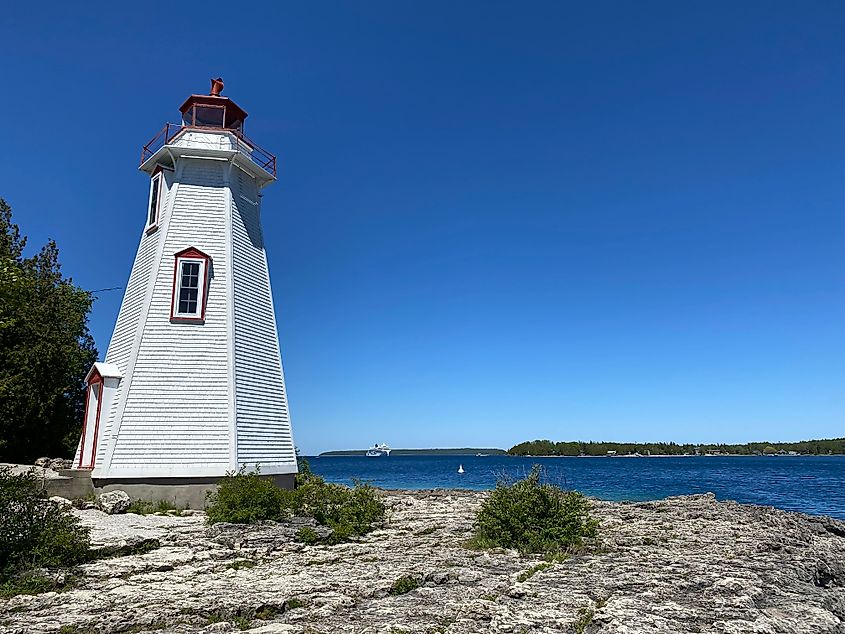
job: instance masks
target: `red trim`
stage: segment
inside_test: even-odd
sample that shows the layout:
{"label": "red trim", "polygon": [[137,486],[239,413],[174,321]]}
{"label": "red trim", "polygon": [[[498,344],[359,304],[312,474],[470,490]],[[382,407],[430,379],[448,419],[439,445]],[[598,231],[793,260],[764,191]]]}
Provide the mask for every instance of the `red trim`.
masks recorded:
{"label": "red trim", "polygon": [[174,254],[176,258],[184,257],[187,258],[193,258],[211,260],[210,256],[205,253],[194,247],[189,247],[185,249]]}
{"label": "red trim", "polygon": [[[206,313],[209,272],[211,261],[211,257],[203,252],[193,247],[189,247],[174,254],[175,259],[173,277],[171,305],[170,321],[176,323],[204,323]],[[176,304],[177,278],[179,266],[179,262],[181,258],[192,259],[200,259],[204,260],[203,274],[202,279],[202,301],[200,315],[199,317],[191,317],[181,316],[176,314]]]}
{"label": "red trim", "polygon": [[100,384],[100,391],[96,415],[93,441],[92,446],[91,464],[88,468],[93,469],[96,453],[96,447],[103,394],[104,382],[103,378],[97,370],[93,368],[88,377],[88,385],[86,389],[86,396],[80,447],[80,456],[78,468],[83,468],[82,461],[84,456],[86,435],[88,420],[88,410],[90,399],[90,395],[93,385]]}
{"label": "red trim", "polygon": [[194,95],[189,96],[179,109],[181,113],[185,114],[193,105],[210,106],[224,106],[228,110],[231,117],[231,121],[239,121],[244,122],[248,115],[247,113],[228,97],[208,95]]}
{"label": "red trim", "polygon": [[168,123],[142,148],[140,165],[142,165],[159,150],[166,145],[170,144],[182,134],[190,130],[212,130],[220,131],[234,135],[237,149],[241,151],[241,144],[246,146],[243,150],[252,162],[266,171],[276,178],[277,173],[277,160],[275,156],[259,146],[244,135],[242,129],[222,128],[213,128],[198,126]]}
{"label": "red trim", "polygon": [[85,442],[88,417],[88,407],[90,399],[90,385],[86,388],[85,405],[83,419],[83,423],[80,444],[80,451],[79,462],[77,466],[78,468],[82,468],[82,464],[85,448]]}
{"label": "red trim", "polygon": [[91,455],[91,462],[88,468],[93,470],[95,462],[98,438],[101,413],[101,409],[104,393],[104,383],[101,379],[99,383],[100,387],[97,408]]}

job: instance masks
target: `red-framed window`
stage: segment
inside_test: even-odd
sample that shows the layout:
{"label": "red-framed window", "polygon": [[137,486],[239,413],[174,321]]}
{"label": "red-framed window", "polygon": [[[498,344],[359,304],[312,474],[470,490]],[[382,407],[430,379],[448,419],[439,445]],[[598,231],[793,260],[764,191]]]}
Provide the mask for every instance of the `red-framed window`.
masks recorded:
{"label": "red-framed window", "polygon": [[171,314],[171,321],[204,323],[211,260],[210,256],[195,248],[191,247],[175,254],[175,258]]}
{"label": "red-framed window", "polygon": [[[102,376],[94,369],[87,380],[86,398],[80,447],[80,456],[77,468],[82,469],[93,469],[96,456],[104,383]],[[94,419],[88,419],[92,414]]]}

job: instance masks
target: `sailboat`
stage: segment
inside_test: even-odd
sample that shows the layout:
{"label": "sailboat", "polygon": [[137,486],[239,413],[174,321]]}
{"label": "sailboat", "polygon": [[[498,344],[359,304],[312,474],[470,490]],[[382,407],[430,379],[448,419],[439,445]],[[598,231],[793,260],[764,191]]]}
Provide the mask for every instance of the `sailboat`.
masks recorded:
{"label": "sailboat", "polygon": [[464,472],[464,468],[463,468],[462,464],[460,464],[457,473],[459,474],[463,474]]}

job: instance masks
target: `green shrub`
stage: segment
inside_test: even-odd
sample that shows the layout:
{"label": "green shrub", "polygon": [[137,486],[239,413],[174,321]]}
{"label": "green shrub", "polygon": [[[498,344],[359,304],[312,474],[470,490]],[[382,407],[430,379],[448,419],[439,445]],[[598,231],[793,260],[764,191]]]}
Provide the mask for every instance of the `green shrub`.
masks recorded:
{"label": "green shrub", "polygon": [[279,610],[276,606],[272,605],[264,605],[255,610],[254,618],[262,620],[270,620],[274,618],[279,615]]}
{"label": "green shrub", "polygon": [[565,491],[556,486],[540,482],[540,466],[536,465],[525,479],[512,483],[500,482],[479,510],[475,523],[475,534],[470,544],[479,547],[496,547],[513,548],[525,553],[550,553],[561,552],[579,546],[585,537],[595,537],[598,524],[589,514],[589,501],[580,493],[573,491]]}
{"label": "green shrub", "polygon": [[[306,468],[296,476],[297,487],[293,490],[283,490],[268,480],[262,479],[257,472],[247,472],[242,467],[238,472],[229,474],[220,481],[217,491],[209,495],[209,504],[206,510],[209,525],[220,522],[249,523],[264,520],[282,521],[293,516],[313,517],[319,524],[331,527],[333,531],[328,543],[335,543],[365,534],[374,529],[385,517],[385,507],[373,487],[357,482],[353,488],[325,482],[322,478],[311,473]],[[305,527],[298,532],[298,539],[305,543],[317,543],[317,534],[312,529],[309,534]]]}
{"label": "green shrub", "polygon": [[297,465],[298,471],[295,477],[296,483],[298,485],[302,483],[314,475],[311,470],[310,465],[307,459],[301,457],[297,453]]}
{"label": "green shrub", "polygon": [[399,578],[394,582],[388,592],[392,596],[396,596],[408,593],[420,587],[421,583],[420,579],[414,576],[408,575]]}
{"label": "green shrub", "polygon": [[232,622],[236,626],[241,630],[245,630],[250,629],[251,623],[251,619],[242,615],[238,615],[234,616]]}
{"label": "green shrub", "polygon": [[259,472],[247,472],[243,466],[238,472],[228,474],[221,480],[217,489],[208,496],[209,505],[206,509],[208,523],[213,524],[221,522],[238,523],[252,523],[264,520],[279,520],[285,517],[285,492],[268,479],[261,478]]}
{"label": "green shrub", "polygon": [[311,528],[306,526],[299,529],[296,536],[296,541],[306,544],[314,544],[319,542],[320,538],[318,534]]}
{"label": "green shrub", "polygon": [[328,541],[335,543],[365,534],[373,529],[375,525],[383,520],[385,515],[385,508],[372,486],[356,482],[353,488],[326,482],[318,476],[310,475],[301,479],[301,484],[291,493],[291,512],[296,515],[312,517],[319,523],[332,528],[333,532]]}
{"label": "green shrub", "polygon": [[161,499],[155,502],[150,500],[136,500],[131,503],[126,512],[135,514],[144,515],[159,513],[166,513],[172,511],[181,511],[175,505],[166,500]]}
{"label": "green shrub", "polygon": [[0,598],[8,598],[18,595],[26,595],[37,594],[49,591],[55,591],[66,585],[65,583],[59,584],[56,580],[38,572],[28,571],[0,582]]}
{"label": "green shrub", "polygon": [[50,502],[38,482],[33,472],[15,475],[8,468],[0,469],[0,582],[5,584],[17,578],[21,580],[29,579],[25,585],[35,587],[44,583],[28,573],[40,568],[71,566],[89,560],[89,546],[88,529],[80,525],[78,520],[68,508]]}
{"label": "green shrub", "polygon": [[237,560],[232,562],[227,565],[227,568],[235,570],[248,569],[254,568],[257,565],[255,561],[242,559],[243,560]]}

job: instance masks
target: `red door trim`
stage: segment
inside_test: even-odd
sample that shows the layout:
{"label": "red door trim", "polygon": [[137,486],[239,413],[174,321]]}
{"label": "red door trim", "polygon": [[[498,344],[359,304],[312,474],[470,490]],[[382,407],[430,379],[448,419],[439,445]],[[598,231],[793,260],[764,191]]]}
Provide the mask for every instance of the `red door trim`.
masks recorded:
{"label": "red door trim", "polygon": [[[86,397],[80,446],[80,455],[78,467],[80,469],[84,468],[93,469],[96,456],[96,448],[98,437],[99,424],[104,390],[104,381],[102,377],[96,369],[94,369],[88,381],[88,386],[86,392]],[[83,462],[85,447],[85,441],[88,422],[88,411],[90,400],[90,396],[93,386],[99,384],[100,390],[94,424],[94,431],[91,456],[91,461],[89,466],[83,468]]]}

